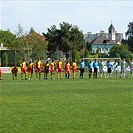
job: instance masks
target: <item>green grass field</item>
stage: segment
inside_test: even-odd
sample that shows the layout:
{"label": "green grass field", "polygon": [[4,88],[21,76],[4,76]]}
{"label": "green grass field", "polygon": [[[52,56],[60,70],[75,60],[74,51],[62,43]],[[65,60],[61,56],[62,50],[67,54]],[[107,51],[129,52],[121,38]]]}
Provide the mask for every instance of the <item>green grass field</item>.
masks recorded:
{"label": "green grass field", "polygon": [[105,79],[93,79],[89,80],[86,72],[85,75],[85,79],[78,79],[79,73],[77,73],[77,79],[59,79],[51,80],[50,78],[47,80],[42,79],[40,80],[35,80],[35,78],[32,80],[20,80],[20,73],[18,76],[18,80],[12,80],[11,74],[4,74],[3,79],[0,83],[0,133],[131,133],[133,132],[132,127],[133,127],[132,118],[133,111],[132,110],[132,102],[133,78]]}

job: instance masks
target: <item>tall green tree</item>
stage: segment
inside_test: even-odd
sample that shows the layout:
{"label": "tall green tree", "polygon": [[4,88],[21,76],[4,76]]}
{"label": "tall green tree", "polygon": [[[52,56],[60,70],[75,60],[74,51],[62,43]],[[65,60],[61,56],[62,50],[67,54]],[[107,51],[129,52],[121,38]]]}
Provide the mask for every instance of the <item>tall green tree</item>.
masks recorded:
{"label": "tall green tree", "polygon": [[13,50],[15,55],[15,59],[13,60],[17,61],[14,63],[18,65],[20,64],[20,60],[22,60],[22,58],[27,59],[27,53],[26,55],[27,49],[27,43],[25,37],[27,35],[24,31],[21,25],[19,23],[17,27],[18,28],[16,32],[15,33],[16,38],[12,41],[8,47],[12,50]]}
{"label": "tall green tree", "polygon": [[34,31],[32,32],[30,32],[30,34],[26,36],[26,40],[28,48],[27,51],[28,49],[27,53],[28,52],[27,56],[29,57],[27,57],[28,59],[31,58],[34,60],[37,60],[39,58],[42,60],[46,60],[47,58],[47,44],[45,39],[44,36],[43,36],[39,34]]}
{"label": "tall green tree", "polygon": [[132,57],[132,55],[130,51],[129,52],[126,45],[116,45],[114,46],[110,49],[109,54],[111,58],[116,58],[120,57],[121,59],[124,58],[128,60]]}
{"label": "tall green tree", "polygon": [[[85,48],[84,57],[85,58],[89,58],[89,52],[87,48]],[[89,60],[85,60],[85,64],[87,65],[88,61]]]}
{"label": "tall green tree", "polygon": [[0,31],[0,43],[3,43],[4,48],[5,47],[9,47],[10,44],[12,44],[16,37],[16,35],[14,35],[14,34],[10,32],[10,30],[5,31],[1,30]]}
{"label": "tall green tree", "polygon": [[5,51],[2,55],[2,66],[7,67],[8,65],[8,56]]}
{"label": "tall green tree", "polygon": [[[11,30],[5,30],[7,31],[0,30],[0,43],[2,43],[4,47],[8,47],[6,48],[10,49],[10,51],[11,51],[11,46],[14,44],[16,38],[16,34],[15,36],[14,34],[9,31]],[[14,65],[14,54],[13,53],[14,51],[10,52],[8,51],[8,53],[6,50],[6,53],[8,57],[8,61],[10,66],[11,64]],[[2,54],[4,51],[1,51]],[[5,67],[5,62],[4,65]]]}
{"label": "tall green tree", "polygon": [[83,34],[79,29],[77,26],[74,26],[66,22],[62,22],[64,23],[60,23],[60,27],[58,30],[55,25],[54,25],[49,28],[48,27],[48,32],[45,34],[44,32],[43,34],[47,39],[49,43],[48,46],[48,51],[53,52],[57,49],[58,46],[58,49],[65,53],[66,53],[66,57],[70,51],[75,49],[79,50],[81,49],[84,42],[84,38]]}
{"label": "tall green tree", "polygon": [[78,65],[80,61],[80,54],[78,50],[76,49],[74,49],[72,55],[72,60],[74,60],[75,59],[77,63]]}
{"label": "tall green tree", "polygon": [[88,50],[89,52],[91,49],[91,43],[90,42],[86,42],[86,47]]}
{"label": "tall green tree", "polygon": [[51,58],[55,60],[59,60],[57,59],[61,58],[61,54],[59,50],[57,49],[56,51],[51,54]]}
{"label": "tall green tree", "polygon": [[129,49],[132,53],[133,51],[133,22],[129,22],[128,27],[128,29],[126,33],[125,34],[128,39],[127,38],[127,43],[129,47]]}

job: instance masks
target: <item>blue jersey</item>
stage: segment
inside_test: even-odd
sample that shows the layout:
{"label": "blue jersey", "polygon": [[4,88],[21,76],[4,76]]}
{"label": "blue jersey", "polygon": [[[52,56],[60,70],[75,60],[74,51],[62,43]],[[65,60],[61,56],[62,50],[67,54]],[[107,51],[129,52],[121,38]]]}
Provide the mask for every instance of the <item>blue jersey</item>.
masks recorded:
{"label": "blue jersey", "polygon": [[81,69],[85,67],[85,63],[84,62],[80,62],[80,67]]}
{"label": "blue jersey", "polygon": [[88,64],[88,68],[92,69],[93,65],[93,62],[89,62]]}
{"label": "blue jersey", "polygon": [[98,68],[98,62],[93,62],[93,66],[94,68]]}
{"label": "blue jersey", "polygon": [[109,62],[106,64],[107,68],[112,68],[113,66],[111,62]]}

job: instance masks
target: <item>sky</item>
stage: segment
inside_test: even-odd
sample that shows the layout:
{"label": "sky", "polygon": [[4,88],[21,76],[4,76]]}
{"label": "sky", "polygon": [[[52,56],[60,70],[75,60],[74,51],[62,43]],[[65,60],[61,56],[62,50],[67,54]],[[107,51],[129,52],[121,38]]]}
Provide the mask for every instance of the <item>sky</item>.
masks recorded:
{"label": "sky", "polygon": [[43,33],[41,32],[47,33],[47,28],[50,28],[53,24],[54,26],[55,24],[58,29],[60,23],[66,22],[70,24],[78,26],[80,31],[82,31],[85,35],[87,32],[98,33],[102,30],[108,33],[108,29],[111,23],[114,25],[115,29],[118,33],[122,33],[124,34],[126,33],[128,24],[133,21],[133,1],[131,0],[77,0],[57,0],[59,1],[53,0],[26,0],[19,0],[15,1],[11,0],[1,0],[0,3],[0,28],[1,30],[5,30],[10,29],[11,32],[14,33],[18,31],[18,24],[20,24],[24,31],[27,33],[30,31],[31,27],[37,32],[41,34]]}

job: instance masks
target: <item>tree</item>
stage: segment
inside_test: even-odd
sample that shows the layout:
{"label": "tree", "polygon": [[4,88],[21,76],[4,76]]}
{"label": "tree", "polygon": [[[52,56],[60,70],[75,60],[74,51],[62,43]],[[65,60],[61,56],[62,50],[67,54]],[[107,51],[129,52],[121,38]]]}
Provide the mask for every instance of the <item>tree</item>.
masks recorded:
{"label": "tree", "polygon": [[31,59],[35,60],[39,58],[43,60],[47,59],[47,44],[45,39],[44,36],[42,36],[34,31],[32,32],[28,35],[26,36],[27,48],[28,46],[27,51],[28,49],[27,54],[27,58],[33,58]]}
{"label": "tree", "polygon": [[126,33],[125,32],[127,39],[128,37],[127,41],[128,47],[129,45],[129,49],[132,53],[133,51],[133,22],[129,22],[128,27],[128,29]]}
{"label": "tree", "polygon": [[61,56],[61,54],[58,49],[56,51],[51,54],[51,58],[55,60],[58,60]]}
{"label": "tree", "polygon": [[116,45],[114,46],[110,49],[109,54],[111,58],[115,58],[120,57],[121,59],[124,58],[128,60],[129,60],[129,57],[130,59],[132,55],[130,51],[129,52],[126,45]]}
{"label": "tree", "polygon": [[2,55],[2,66],[3,66],[7,67],[8,65],[8,57],[6,53],[4,52]]}
{"label": "tree", "polygon": [[66,53],[66,57],[68,53],[70,53],[71,50],[77,49],[77,50],[81,49],[84,41],[84,37],[82,32],[81,32],[77,26],[70,25],[69,23],[65,22],[62,23],[60,23],[60,27],[58,30],[55,25],[54,25],[49,28],[48,27],[48,32],[46,34],[44,33],[43,32],[44,38],[45,36],[48,41],[48,51],[53,52],[57,49],[58,46],[58,49],[65,53]]}
{"label": "tree", "polygon": [[80,55],[78,50],[74,49],[72,55],[72,60],[76,59],[77,63],[77,65],[80,61]]}
{"label": "tree", "polygon": [[32,26],[29,33],[34,33],[35,31],[33,27]]}
{"label": "tree", "polygon": [[14,51],[15,57],[14,61],[15,59],[15,66],[16,64],[19,65],[20,63],[20,61],[22,58],[27,59],[26,56],[27,58],[26,54],[27,48],[27,44],[25,38],[26,34],[23,29],[21,25],[19,23],[17,27],[18,29],[18,31],[16,31],[14,40],[11,41],[13,42],[9,44],[8,48],[10,48],[10,50]]}
{"label": "tree", "polygon": [[5,47],[9,47],[10,44],[15,40],[16,36],[10,32],[10,30],[5,31],[1,30],[0,31],[0,43],[3,43],[4,48]]}
{"label": "tree", "polygon": [[[85,48],[84,57],[85,58],[89,58],[89,52],[87,48]],[[85,62],[86,66],[88,62],[86,59]]]}
{"label": "tree", "polygon": [[16,39],[16,35],[14,35],[14,34],[9,31],[11,30],[4,31],[0,30],[0,43],[2,43],[4,47],[6,47],[10,49],[10,51],[9,51],[6,53],[8,57],[8,61],[10,66],[11,64],[14,65],[14,60],[12,60],[16,57],[14,57],[14,53],[12,52],[15,52],[11,50],[11,46],[14,44],[14,40]]}
{"label": "tree", "polygon": [[91,48],[91,43],[90,42],[86,42],[86,47],[88,50],[89,52]]}

